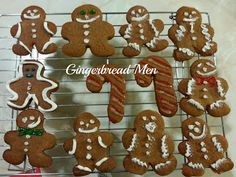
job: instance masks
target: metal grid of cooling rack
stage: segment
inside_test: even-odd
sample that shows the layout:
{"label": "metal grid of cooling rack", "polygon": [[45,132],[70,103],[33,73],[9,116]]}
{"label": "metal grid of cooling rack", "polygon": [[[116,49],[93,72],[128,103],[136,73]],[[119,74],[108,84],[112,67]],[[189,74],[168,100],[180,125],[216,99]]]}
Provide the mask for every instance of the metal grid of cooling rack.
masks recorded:
{"label": "metal grid of cooling rack", "polygon": [[[45,64],[45,75],[54,78],[60,82],[60,87],[59,91],[53,94],[54,101],[58,103],[58,109],[52,113],[45,114],[46,120],[45,126],[47,131],[56,135],[58,141],[56,147],[48,152],[53,157],[54,163],[49,169],[41,169],[42,173],[36,173],[33,175],[52,176],[72,176],[72,166],[76,163],[73,157],[68,155],[63,151],[62,146],[64,140],[73,135],[72,125],[74,118],[80,113],[86,111],[93,113],[101,122],[101,129],[112,132],[115,136],[115,141],[113,145],[110,149],[110,155],[116,159],[117,163],[117,168],[110,173],[102,174],[93,172],[99,176],[121,176],[132,176],[123,168],[122,161],[126,153],[122,145],[121,138],[124,131],[128,128],[132,128],[135,115],[142,110],[148,109],[157,110],[153,86],[142,88],[137,85],[133,75],[126,75],[127,87],[127,102],[125,110],[125,115],[121,123],[115,124],[110,123],[107,118],[106,108],[108,104],[109,94],[109,85],[104,85],[102,91],[98,94],[91,93],[86,89],[85,78],[82,76],[66,76],[65,69],[69,63],[73,63],[87,67],[92,67],[98,64],[107,63],[116,64],[122,68],[130,64],[135,65],[143,58],[151,54],[155,54],[144,49],[139,57],[129,58],[122,56],[121,48],[125,45],[125,41],[121,38],[118,32],[120,25],[126,23],[125,16],[126,12],[108,12],[103,14],[103,19],[113,24],[115,31],[115,36],[111,43],[116,47],[116,54],[108,58],[98,58],[91,55],[88,51],[85,56],[81,58],[71,58],[66,56],[61,53],[61,47],[65,41],[63,41],[60,35],[61,25],[70,20],[70,13],[53,13],[47,14],[47,20],[56,23],[58,28],[58,33],[51,39],[59,45],[57,53],[45,56],[34,52],[33,56],[24,57],[16,56],[12,53],[11,47],[16,41],[9,35],[10,27],[20,21],[20,14],[2,14],[0,18],[0,62],[1,60],[0,71],[1,75],[0,80],[0,109],[1,113],[0,118],[1,125],[0,136],[1,136],[0,145],[1,153],[9,147],[3,141],[4,132],[16,129],[15,120],[18,112],[7,107],[6,101],[9,94],[5,88],[6,82],[18,75],[18,66],[22,60],[34,58],[39,60]],[[164,21],[165,28],[160,37],[167,39],[170,42],[168,48],[163,51],[156,54],[166,59],[173,66],[174,82],[176,88],[181,79],[189,77],[189,67],[192,62],[200,58],[198,54],[189,62],[175,62],[172,56],[174,46],[172,42],[168,39],[167,32],[171,25],[175,23],[175,12],[149,12],[152,19],[158,18]],[[175,154],[178,160],[178,164],[177,168],[170,176],[181,176],[181,167],[185,160],[177,151],[177,144],[184,139],[181,133],[181,122],[189,116],[179,109],[176,115],[171,118],[164,118],[166,126],[165,129],[166,133],[172,134],[175,145]],[[28,164],[27,160],[22,164],[18,166],[14,166],[7,163],[0,157],[1,170],[0,168],[0,176],[28,175],[19,173],[33,172],[35,169]],[[206,114],[201,118],[204,118],[210,127],[213,133],[217,133],[225,136],[224,125],[223,118],[215,119]],[[210,24],[210,18],[208,13],[202,11],[203,23]],[[150,170],[144,176],[151,176],[155,173]],[[181,97],[180,93],[176,90],[178,101]],[[207,58],[216,62],[215,56]]]}

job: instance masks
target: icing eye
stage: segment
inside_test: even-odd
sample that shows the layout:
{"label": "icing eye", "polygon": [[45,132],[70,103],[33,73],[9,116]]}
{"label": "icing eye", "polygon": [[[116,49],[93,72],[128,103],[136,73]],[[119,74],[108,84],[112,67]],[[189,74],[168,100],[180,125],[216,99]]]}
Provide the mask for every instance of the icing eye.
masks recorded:
{"label": "icing eye", "polygon": [[188,12],[184,12],[184,16],[189,16],[189,13]]}
{"label": "icing eye", "polygon": [[197,127],[195,127],[194,130],[194,132],[199,133],[200,131],[201,130]]}
{"label": "icing eye", "polygon": [[142,13],[142,9],[138,9],[138,12],[141,13]]}
{"label": "icing eye", "polygon": [[35,117],[34,116],[30,116],[29,119],[31,120],[35,120]]}
{"label": "icing eye", "polygon": [[151,116],[151,117],[152,120],[156,120],[156,117],[155,116]]}
{"label": "icing eye", "polygon": [[194,15],[198,13],[196,11],[192,11],[193,16]]}
{"label": "icing eye", "polygon": [[144,116],[141,118],[146,121],[148,119],[146,118],[148,117]]}
{"label": "icing eye", "polygon": [[200,126],[201,125],[200,122],[195,122],[196,125]]}
{"label": "icing eye", "polygon": [[30,71],[30,68],[26,68],[25,71],[28,72]]}
{"label": "icing eye", "polygon": [[94,124],[95,122],[92,118],[90,121],[91,124]]}
{"label": "icing eye", "polygon": [[30,69],[32,70],[33,73],[35,70],[35,68]]}
{"label": "icing eye", "polygon": [[83,125],[86,124],[82,121],[80,121],[80,125]]}
{"label": "icing eye", "polygon": [[22,120],[23,123],[26,123],[28,119],[27,117],[23,117]]}
{"label": "icing eye", "polygon": [[197,66],[197,67],[201,67],[202,65],[202,63],[199,63]]}
{"label": "icing eye", "polygon": [[36,13],[39,11],[36,9],[34,9],[33,12]]}
{"label": "icing eye", "polygon": [[27,13],[31,13],[31,10],[28,10]]}
{"label": "icing eye", "polygon": [[188,129],[191,130],[195,129],[194,128],[194,125],[188,125]]}
{"label": "icing eye", "polygon": [[132,9],[131,14],[135,15],[135,10],[133,10]]}
{"label": "icing eye", "polygon": [[80,11],[80,15],[85,15],[86,13],[86,9],[85,11],[84,9]]}
{"label": "icing eye", "polygon": [[92,15],[96,14],[96,11],[93,9],[91,9],[90,11],[90,15],[91,13]]}

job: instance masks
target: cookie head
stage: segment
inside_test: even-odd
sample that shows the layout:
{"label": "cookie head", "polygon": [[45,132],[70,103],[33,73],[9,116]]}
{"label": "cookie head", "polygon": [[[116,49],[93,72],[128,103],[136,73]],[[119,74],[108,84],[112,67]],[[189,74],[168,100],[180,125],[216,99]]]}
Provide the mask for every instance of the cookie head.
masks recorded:
{"label": "cookie head", "polygon": [[213,61],[209,60],[205,60],[201,59],[196,61],[191,65],[190,72],[193,78],[194,77],[211,77],[216,76],[216,67]]}
{"label": "cookie head", "polygon": [[201,16],[200,12],[196,9],[195,8],[187,7],[183,6],[185,7],[182,7],[177,11],[176,16],[176,21],[178,24],[182,23],[191,25],[192,24],[200,25],[202,20],[201,21]]}
{"label": "cookie head", "polygon": [[28,109],[23,111],[17,116],[16,122],[18,127],[23,128],[38,129],[42,129],[43,127],[44,117],[42,113],[37,110],[32,109]]}
{"label": "cookie head", "polygon": [[164,131],[164,123],[162,118],[157,112],[149,110],[147,110],[138,114],[135,120],[134,124],[135,128],[144,130],[145,132],[150,133],[160,133]]}
{"label": "cookie head", "polygon": [[141,22],[141,21],[149,19],[149,14],[146,8],[142,6],[135,6],[131,8],[130,8],[128,12],[127,13],[127,20],[129,23],[134,22]]}
{"label": "cookie head", "polygon": [[74,125],[74,131],[80,133],[92,133],[97,132],[100,125],[100,123],[98,119],[90,113],[85,112],[85,113],[80,114],[78,118],[75,120]]}
{"label": "cookie head", "polygon": [[40,7],[36,6],[30,6],[26,8],[22,11],[21,18],[23,20],[44,20],[46,17],[45,11]]}
{"label": "cookie head", "polygon": [[83,5],[78,7],[73,11],[72,16],[72,21],[76,21],[80,23],[90,23],[94,22],[98,20],[102,20],[102,14],[101,10],[97,7],[93,5],[87,4],[85,5]]}
{"label": "cookie head", "polygon": [[26,78],[36,78],[36,74],[38,69],[38,66],[37,65],[28,63],[29,64],[23,64],[23,69],[22,67],[23,72],[23,76]]}
{"label": "cookie head", "polygon": [[208,127],[204,121],[202,119],[198,118],[189,118],[184,121],[183,120],[182,127],[183,135],[188,139],[200,140],[205,138],[206,137],[210,135],[210,132]]}

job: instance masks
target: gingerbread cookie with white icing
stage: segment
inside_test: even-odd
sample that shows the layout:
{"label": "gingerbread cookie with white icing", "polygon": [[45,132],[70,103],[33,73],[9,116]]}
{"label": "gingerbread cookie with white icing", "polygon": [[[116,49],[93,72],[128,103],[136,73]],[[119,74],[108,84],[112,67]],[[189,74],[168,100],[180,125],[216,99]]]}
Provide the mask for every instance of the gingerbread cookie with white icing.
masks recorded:
{"label": "gingerbread cookie with white icing", "polygon": [[34,167],[49,167],[52,163],[52,158],[43,151],[51,149],[56,145],[56,139],[54,135],[47,133],[44,129],[43,124],[45,119],[43,114],[37,110],[33,109],[26,109],[18,115],[16,119],[16,123],[18,127],[18,130],[9,131],[5,134],[4,139],[5,142],[10,145],[10,149],[8,149],[3,153],[3,157],[9,164],[17,165],[21,164],[24,160],[28,159],[30,164]]}
{"label": "gingerbread cookie with white icing", "polygon": [[134,129],[127,130],[123,135],[122,140],[123,144],[125,148],[129,154],[125,158],[123,163],[126,170],[132,173],[143,175],[150,167],[159,175],[168,175],[176,168],[177,162],[176,158],[173,155],[174,148],[174,144],[172,138],[164,132],[164,123],[163,119],[160,114],[154,111],[146,110],[139,113],[136,117],[134,121]]}
{"label": "gingerbread cookie with white icing", "polygon": [[20,23],[14,25],[11,29],[11,35],[15,38],[17,39],[17,44],[13,45],[12,49],[15,54],[20,55],[27,55],[32,53],[32,50],[34,46],[40,54],[47,54],[55,52],[57,48],[56,46],[57,45],[50,41],[50,40],[55,34],[57,30],[56,26],[55,24],[51,22],[45,21],[46,16],[45,12],[41,7],[35,6],[29,6],[22,11],[21,16],[22,22],[18,22]]}
{"label": "gingerbread cookie with white icing", "polygon": [[173,55],[174,59],[178,61],[184,61],[193,58],[195,53],[199,54],[203,56],[210,56],[214,54],[217,50],[217,44],[212,39],[214,35],[214,30],[210,25],[202,23],[202,19],[201,14],[197,9],[190,7],[184,7],[186,6],[179,8],[176,14],[176,23],[178,24],[175,24],[169,29],[168,34],[169,38],[170,38],[177,48],[174,50]]}
{"label": "gingerbread cookie with white icing", "polygon": [[[136,67],[137,71],[135,75],[135,79],[138,85],[142,87],[148,87],[153,82],[155,90],[155,95],[158,109],[161,114],[168,117],[171,117],[175,115],[178,109],[177,100],[173,83],[173,79],[172,68],[170,64],[163,58],[156,56],[148,56],[140,61]],[[141,69],[152,70],[152,72],[147,73],[143,73]],[[137,70],[139,69],[141,72]]]}
{"label": "gingerbread cookie with white icing", "polygon": [[124,116],[124,110],[126,99],[126,90],[125,79],[124,75],[120,74],[111,74],[110,75],[109,70],[114,70],[118,68],[114,65],[108,64],[104,64],[106,65],[102,65],[95,67],[99,69],[103,68],[107,70],[107,72],[96,74],[91,74],[87,77],[86,82],[86,83],[88,90],[94,93],[98,93],[102,90],[103,84],[108,83],[111,85],[110,92],[109,104],[107,109],[108,115],[109,120],[113,123],[117,123],[121,121]]}
{"label": "gingerbread cookie with white icing", "polygon": [[113,135],[108,132],[101,132],[99,129],[100,123],[98,119],[90,113],[86,112],[79,115],[74,122],[74,130],[77,134],[72,138],[66,140],[63,146],[66,152],[70,154],[70,155],[74,155],[78,163],[78,164],[74,166],[73,171],[74,176],[82,176],[87,175],[91,173],[96,169],[102,172],[109,172],[116,167],[116,163],[115,163],[114,159],[109,156],[109,148],[113,143]]}
{"label": "gingerbread cookie with white icing", "polygon": [[101,10],[97,7],[93,5],[89,4],[85,4],[76,8],[71,14],[72,22],[68,22],[63,25],[62,28],[61,34],[64,39],[69,41],[69,43],[65,44],[62,49],[63,53],[69,56],[76,57],[83,56],[86,51],[89,47],[91,51],[95,56],[104,57],[113,55],[115,51],[113,46],[107,42],[114,37],[115,32],[113,26],[107,22],[102,20],[102,14]]}
{"label": "gingerbread cookie with white icing", "polygon": [[18,110],[22,110],[28,107],[32,102],[35,103],[40,111],[54,111],[57,107],[57,105],[52,101],[50,97],[53,91],[54,92],[58,90],[59,84],[55,80],[48,78],[47,79],[44,75],[44,71],[45,69],[42,63],[38,61],[34,60],[25,60],[20,64],[19,69],[19,77],[16,78],[12,80],[7,84],[7,88],[10,93],[11,93],[12,97],[8,98],[7,104],[11,107]]}
{"label": "gingerbread cookie with white icing", "polygon": [[126,17],[128,24],[122,25],[119,31],[120,35],[127,41],[127,45],[123,50],[123,54],[126,56],[131,57],[139,55],[143,46],[146,46],[150,51],[155,52],[160,51],[164,49],[168,46],[168,41],[160,38],[160,34],[163,30],[164,29],[164,25],[162,21],[158,19],[153,19],[155,20],[150,19],[149,13],[145,7],[141,6],[135,6],[131,8],[128,10]]}
{"label": "gingerbread cookie with white icing", "polygon": [[200,116],[206,111],[211,115],[217,117],[225,116],[230,112],[230,108],[225,102],[225,96],[228,90],[228,85],[226,81],[222,78],[216,76],[216,68],[215,64],[211,60],[199,59],[194,62],[191,66],[190,71],[192,78],[188,79],[184,79],[179,83],[178,90],[185,96],[180,101],[180,108],[188,114],[194,116]]}
{"label": "gingerbread cookie with white icing", "polygon": [[187,158],[187,163],[182,167],[182,172],[184,176],[201,176],[205,173],[205,168],[211,168],[215,172],[219,174],[231,170],[234,166],[234,165],[230,158],[224,157],[224,153],[227,151],[228,145],[227,140],[223,136],[219,135],[211,135],[210,130],[205,121],[199,118],[191,117],[182,122],[182,130],[183,134],[186,139],[179,144],[178,148],[180,153]]}

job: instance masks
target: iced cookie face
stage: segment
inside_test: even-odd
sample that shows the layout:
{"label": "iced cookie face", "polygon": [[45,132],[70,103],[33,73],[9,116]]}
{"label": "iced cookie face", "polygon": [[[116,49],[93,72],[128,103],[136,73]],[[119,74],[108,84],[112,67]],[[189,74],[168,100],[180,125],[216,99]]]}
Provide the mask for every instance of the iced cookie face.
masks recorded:
{"label": "iced cookie face", "polygon": [[135,120],[135,124],[134,122],[135,128],[140,129],[140,128],[148,133],[154,133],[163,132],[164,130],[164,123],[162,117],[154,111],[148,110],[147,110],[138,114]]}
{"label": "iced cookie face", "polygon": [[24,64],[23,67],[23,76],[26,78],[36,78],[36,74],[38,69],[38,66],[37,65],[29,64]]}
{"label": "iced cookie face", "polygon": [[141,21],[149,19],[149,14],[147,10],[147,9],[142,6],[135,6],[131,8],[130,8],[128,12],[127,13],[127,17],[126,15],[127,20],[129,23],[134,22],[141,22]]}
{"label": "iced cookie face", "polygon": [[188,139],[200,140],[205,138],[206,137],[210,135],[209,133],[209,129],[205,122],[201,119],[197,118],[189,118],[185,120],[182,125],[183,135]]}
{"label": "iced cookie face", "polygon": [[183,24],[188,24],[190,25],[194,23],[196,25],[200,25],[202,20],[201,17],[201,15],[199,11],[194,8],[186,7],[182,7],[177,11],[176,16],[176,20],[178,24],[185,23]]}
{"label": "iced cookie face", "polygon": [[17,117],[16,122],[18,127],[22,128],[39,129],[43,128],[44,117],[42,113],[36,110],[30,109],[29,109],[22,111]]}
{"label": "iced cookie face", "polygon": [[198,60],[193,63],[190,69],[190,70],[192,77],[209,77],[216,76],[216,67],[213,61],[209,60],[205,60],[201,59],[202,60]]}
{"label": "iced cookie face", "polygon": [[90,113],[84,113],[80,114],[78,118],[75,120],[74,127],[75,132],[84,133],[92,133],[97,131],[100,125],[100,123],[96,117],[95,117]]}
{"label": "iced cookie face", "polygon": [[79,22],[80,23],[90,23],[94,22],[98,20],[102,20],[102,14],[101,10],[97,7],[93,5],[87,4],[86,5],[80,6],[73,11],[72,16],[72,20],[75,21]]}
{"label": "iced cookie face", "polygon": [[37,6],[30,6],[26,8],[22,11],[21,18],[23,20],[44,20],[46,18],[45,11],[41,8]]}

